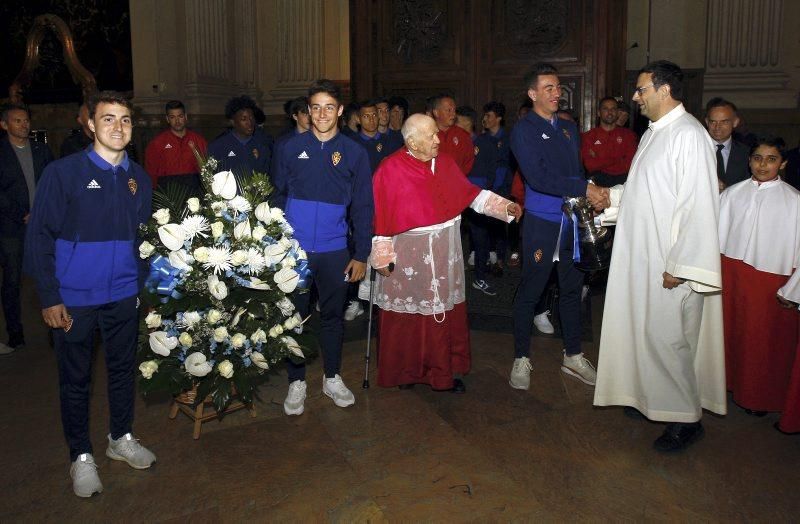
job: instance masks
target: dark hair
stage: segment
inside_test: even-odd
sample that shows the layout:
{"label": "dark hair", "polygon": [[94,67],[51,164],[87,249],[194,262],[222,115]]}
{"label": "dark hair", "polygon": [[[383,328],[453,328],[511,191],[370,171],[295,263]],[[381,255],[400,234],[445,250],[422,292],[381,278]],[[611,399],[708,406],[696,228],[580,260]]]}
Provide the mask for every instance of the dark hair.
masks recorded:
{"label": "dark hair", "polygon": [[497,101],[488,101],[483,107],[483,112],[493,112],[505,122],[505,117],[506,109],[505,105],[501,102]]}
{"label": "dark hair", "polygon": [[409,110],[408,102],[405,98],[398,96],[393,96],[388,99],[389,109],[391,109],[396,106],[400,107],[404,113],[404,118],[408,116]]}
{"label": "dark hair", "polygon": [[384,97],[376,97],[372,99],[373,104],[377,106],[377,104],[386,103],[388,106],[388,99]]}
{"label": "dark hair", "polygon": [[300,113],[308,114],[308,98],[304,96],[300,96],[293,99],[289,101],[287,106],[285,110],[288,116],[294,116]]}
{"label": "dark hair", "polygon": [[238,112],[244,110],[250,110],[253,114],[257,122],[257,112],[260,112],[263,117],[264,113],[260,110],[253,99],[245,94],[231,99],[226,103],[225,110],[225,115],[226,119],[233,119]]}
{"label": "dark hair", "polygon": [[477,112],[470,106],[460,106],[456,108],[456,115],[463,116],[470,119],[473,127],[474,132],[477,128]]}
{"label": "dark hair", "polygon": [[618,110],[621,110],[629,114],[631,113],[631,108],[629,104],[623,100],[618,100],[617,102],[617,106]]}
{"label": "dark hair", "polygon": [[308,92],[308,100],[316,94],[323,93],[327,94],[333,98],[339,103],[341,103],[341,90],[337,84],[330,80],[326,79],[318,79],[310,85]]}
{"label": "dark hair", "polygon": [[8,103],[4,104],[0,110],[0,119],[4,122],[8,122],[8,112],[15,110],[20,110],[25,111],[30,119],[30,112],[29,107],[25,105],[20,103]]}
{"label": "dark hair", "polygon": [[133,107],[129,99],[120,92],[114,91],[102,91],[90,95],[86,101],[90,119],[94,119],[95,114],[97,107],[100,103],[116,104],[124,106],[132,112]]}
{"label": "dark hair", "polygon": [[721,97],[712,97],[707,103],[705,109],[707,115],[711,109],[719,107],[727,107],[731,109],[735,113],[733,114],[738,114],[738,109],[736,105],[732,102]]}
{"label": "dark hair", "polygon": [[368,99],[359,103],[359,111],[364,108],[367,107],[376,107],[379,102],[380,104],[380,99]]}
{"label": "dark hair", "polygon": [[431,97],[426,100],[426,104],[429,110],[432,111],[436,109],[440,104],[442,100],[448,98],[455,101],[454,95],[447,93],[440,93]]}
{"label": "dark hair", "polygon": [[352,102],[345,106],[342,117],[345,125],[353,113],[358,113],[360,109],[360,104]]}
{"label": "dark hair", "polygon": [[165,113],[168,113],[170,110],[174,110],[179,109],[185,112],[185,107],[183,103],[179,100],[171,100],[166,103],[165,108]]}
{"label": "dark hair", "polygon": [[776,148],[780,153],[782,160],[786,160],[786,144],[782,137],[769,134],[763,134],[756,137],[750,149],[749,155],[752,155],[759,146],[763,145]]}
{"label": "dark hair", "polygon": [[617,99],[611,96],[606,96],[602,98],[601,98],[598,103],[598,109],[602,108],[603,103],[607,101],[612,101],[615,105],[618,109],[619,108]]}
{"label": "dark hair", "polygon": [[639,70],[639,74],[648,73],[652,74],[652,82],[656,90],[664,85],[670,86],[670,94],[673,99],[680,102],[683,102],[683,83],[684,75],[680,67],[675,63],[665,60],[660,60],[649,63]]}
{"label": "dark hair", "polygon": [[525,90],[537,87],[539,76],[552,75],[557,75],[558,73],[555,67],[548,63],[541,62],[534,65],[523,77]]}

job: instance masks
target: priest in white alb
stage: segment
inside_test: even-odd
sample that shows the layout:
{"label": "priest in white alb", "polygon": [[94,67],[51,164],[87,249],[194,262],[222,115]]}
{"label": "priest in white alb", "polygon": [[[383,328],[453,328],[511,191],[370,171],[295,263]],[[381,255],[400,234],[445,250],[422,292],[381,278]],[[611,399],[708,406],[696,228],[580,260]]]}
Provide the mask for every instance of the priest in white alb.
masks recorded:
{"label": "priest in white alb", "polygon": [[663,434],[653,444],[658,451],[678,451],[704,435],[700,421],[703,408],[721,414],[726,413],[726,401],[720,289],[722,284],[718,238],[718,190],[714,149],[705,128],[683,107],[683,73],[676,64],[658,60],[640,70],[633,99],[651,122],[641,140],[625,185],[612,187],[607,215],[617,214],[617,224],[604,308],[594,403],[599,406],[626,405],[626,414],[668,423]]}
{"label": "priest in white alb", "polygon": [[720,202],[720,243],[722,256],[723,296],[727,389],[732,392],[734,402],[752,415],[762,416],[769,412],[783,412],[777,428],[786,433],[800,432],[800,353],[798,349],[800,322],[797,306],[800,301],[800,280],[797,269],[800,264],[800,192],[779,178],[779,171],[786,165],[785,144],[781,137],[759,137],[750,154],[751,178],[731,186],[722,192]]}

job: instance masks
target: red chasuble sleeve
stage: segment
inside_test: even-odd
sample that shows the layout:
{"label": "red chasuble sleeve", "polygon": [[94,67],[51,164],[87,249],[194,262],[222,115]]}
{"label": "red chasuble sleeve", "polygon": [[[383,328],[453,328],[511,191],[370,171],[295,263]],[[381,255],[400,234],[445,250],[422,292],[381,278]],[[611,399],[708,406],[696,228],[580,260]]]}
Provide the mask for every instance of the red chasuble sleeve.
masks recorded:
{"label": "red chasuble sleeve", "polygon": [[480,188],[470,183],[450,156],[442,153],[435,160],[435,172],[431,171],[432,162],[421,162],[409,154],[407,149],[403,147],[384,160],[380,165],[373,178],[373,193],[375,208],[374,235],[393,236],[418,227],[428,226],[441,223],[454,218],[467,208],[480,192]]}

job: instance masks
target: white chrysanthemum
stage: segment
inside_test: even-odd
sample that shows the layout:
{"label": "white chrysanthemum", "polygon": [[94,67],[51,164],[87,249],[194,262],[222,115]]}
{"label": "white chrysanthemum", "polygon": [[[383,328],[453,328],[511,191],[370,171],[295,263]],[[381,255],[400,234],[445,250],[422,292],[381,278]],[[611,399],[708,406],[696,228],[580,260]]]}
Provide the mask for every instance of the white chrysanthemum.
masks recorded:
{"label": "white chrysanthemum", "polygon": [[208,249],[208,261],[203,265],[207,269],[213,268],[215,274],[230,270],[232,268],[231,261],[231,253],[230,248],[224,247],[213,247]]}
{"label": "white chrysanthemum", "polygon": [[249,267],[249,272],[251,275],[260,273],[264,269],[266,265],[266,260],[264,256],[261,251],[255,248],[250,248],[247,252],[247,261],[246,263]]}
{"label": "white chrysanthemum", "polygon": [[189,240],[193,240],[195,236],[199,235],[204,238],[208,238],[208,234],[205,232],[210,230],[210,225],[205,217],[198,215],[189,215],[182,221],[181,225],[185,231],[186,236]]}
{"label": "white chrysanthemum", "polygon": [[246,212],[251,210],[252,206],[248,200],[240,195],[235,196],[235,197],[228,201],[229,208],[236,212]]}

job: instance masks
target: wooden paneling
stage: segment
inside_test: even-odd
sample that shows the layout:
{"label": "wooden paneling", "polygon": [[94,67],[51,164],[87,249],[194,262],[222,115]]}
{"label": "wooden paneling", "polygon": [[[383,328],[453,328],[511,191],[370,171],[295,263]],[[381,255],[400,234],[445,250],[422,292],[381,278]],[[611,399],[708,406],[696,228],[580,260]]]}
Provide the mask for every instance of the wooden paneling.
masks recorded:
{"label": "wooden paneling", "polygon": [[596,100],[605,95],[620,95],[624,84],[624,34],[626,15],[625,0],[351,0],[351,78],[354,98],[361,99],[373,96],[397,94],[408,97],[412,111],[423,111],[425,97],[441,92],[450,92],[459,104],[469,104],[479,110],[487,100],[499,100],[506,104],[510,124],[515,120],[516,109],[526,96],[521,77],[537,61],[549,61],[559,69],[561,82],[565,86],[562,106],[578,116],[584,129],[591,127],[595,114]]}

